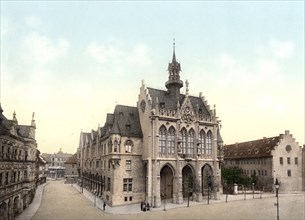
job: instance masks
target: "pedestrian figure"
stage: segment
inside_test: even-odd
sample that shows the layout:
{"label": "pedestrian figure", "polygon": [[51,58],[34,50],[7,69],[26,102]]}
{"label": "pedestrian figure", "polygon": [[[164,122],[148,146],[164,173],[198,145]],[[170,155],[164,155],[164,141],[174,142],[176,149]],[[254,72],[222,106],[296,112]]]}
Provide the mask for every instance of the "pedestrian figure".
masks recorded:
{"label": "pedestrian figure", "polygon": [[146,205],[147,209],[146,207],[147,211],[150,211],[150,206],[148,202]]}
{"label": "pedestrian figure", "polygon": [[143,203],[143,210],[145,213],[146,209],[146,205],[147,204]]}
{"label": "pedestrian figure", "polygon": [[104,201],[103,205],[103,209],[105,212],[106,203]]}
{"label": "pedestrian figure", "polygon": [[142,200],[140,207],[141,207],[141,211],[143,211],[143,207],[144,203]]}

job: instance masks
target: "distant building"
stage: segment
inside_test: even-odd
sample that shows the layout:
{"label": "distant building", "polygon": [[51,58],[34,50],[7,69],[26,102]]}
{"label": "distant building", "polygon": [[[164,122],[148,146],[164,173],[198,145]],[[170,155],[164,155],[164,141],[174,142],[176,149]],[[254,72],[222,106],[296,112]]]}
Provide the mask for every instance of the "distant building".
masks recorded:
{"label": "distant building", "polygon": [[45,171],[48,177],[54,179],[61,179],[65,177],[65,163],[68,158],[72,156],[72,154],[68,153],[63,153],[62,149],[60,147],[60,150],[56,153],[52,154],[44,153],[42,154],[43,158],[47,161],[46,167],[46,171]]}
{"label": "distant building", "polygon": [[302,152],[302,168],[303,166],[302,171],[303,169],[302,174],[303,188],[304,192],[305,190],[305,145],[303,145]]}
{"label": "distant building", "polygon": [[220,135],[220,121],[216,115],[215,107],[211,109],[201,92],[198,97],[189,94],[189,85],[186,80],[185,94],[179,91],[183,86],[180,76],[181,69],[180,64],[176,59],[175,51],[174,49],[172,60],[168,65],[168,79],[165,83],[166,89],[162,90],[148,87],[142,82],[136,107],[117,105],[112,114],[107,114],[106,121],[103,127],[98,127],[96,131],[86,132],[81,132],[77,157],[81,176],[80,184],[99,196],[103,197],[104,201],[111,206],[115,206],[134,203],[147,202],[153,207],[160,207],[162,201],[181,204],[191,195],[192,199],[199,202],[207,196],[208,186],[215,188],[212,195],[215,199],[219,196],[220,182],[221,177],[220,166],[222,159],[222,146],[223,142]]}
{"label": "distant building", "polygon": [[302,191],[302,169],[304,170],[303,164],[304,165],[301,148],[289,132],[285,130],[285,134],[281,134],[278,136],[240,143],[233,144],[224,146],[224,156],[225,166],[232,167],[239,167],[243,169],[244,173],[250,176],[255,175],[259,181],[259,186],[255,186],[268,191],[272,191],[273,189],[276,177],[280,183],[280,187],[279,191],[281,192]]}
{"label": "distant building", "polygon": [[77,161],[77,154],[74,154],[66,160],[65,165],[65,175],[66,183],[76,183],[78,179],[79,175],[78,176]]}
{"label": "distant building", "polygon": [[40,153],[37,149],[37,144],[35,138],[35,133],[36,127],[33,113],[31,125],[19,125],[14,111],[12,120],[7,119],[2,113],[3,113],[0,103],[0,219],[13,219],[20,213],[29,206],[34,197],[37,185],[39,182],[39,166],[38,162]]}

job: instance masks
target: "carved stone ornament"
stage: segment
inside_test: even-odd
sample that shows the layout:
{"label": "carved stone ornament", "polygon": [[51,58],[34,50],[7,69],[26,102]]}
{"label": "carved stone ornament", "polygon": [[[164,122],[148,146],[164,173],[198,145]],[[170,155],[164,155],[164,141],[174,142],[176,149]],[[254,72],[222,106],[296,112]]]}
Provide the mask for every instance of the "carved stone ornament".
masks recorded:
{"label": "carved stone ornament", "polygon": [[186,123],[186,124],[190,124],[191,123],[195,120],[195,116],[193,111],[191,107],[187,105],[188,106],[183,107],[182,110],[182,115],[181,117],[182,121]]}

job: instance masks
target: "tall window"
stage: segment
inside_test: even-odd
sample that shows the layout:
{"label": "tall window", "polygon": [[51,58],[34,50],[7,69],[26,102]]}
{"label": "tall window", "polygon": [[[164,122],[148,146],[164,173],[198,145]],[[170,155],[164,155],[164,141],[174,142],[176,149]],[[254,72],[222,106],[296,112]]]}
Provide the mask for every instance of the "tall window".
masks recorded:
{"label": "tall window", "polygon": [[210,130],[207,134],[206,143],[206,153],[207,155],[211,155],[212,153],[212,133]]}
{"label": "tall window", "polygon": [[132,152],[133,142],[131,140],[127,140],[125,143],[125,152],[127,153],[131,153]]}
{"label": "tall window", "polygon": [[281,166],[283,163],[283,157],[280,157],[279,159]]}
{"label": "tall window", "polygon": [[172,127],[171,126],[168,132],[168,153],[171,155],[173,155],[175,150],[175,129]]}
{"label": "tall window", "polygon": [[116,139],[114,142],[114,152],[119,152],[118,147],[118,141]]}
{"label": "tall window", "polygon": [[186,152],[190,155],[193,155],[194,153],[194,135],[195,137],[194,131],[192,128],[189,132],[188,139],[188,152]]}
{"label": "tall window", "polygon": [[131,160],[126,160],[126,170],[131,170]]}
{"label": "tall window", "polygon": [[112,151],[112,142],[110,139],[108,142],[108,153],[109,155]]}
{"label": "tall window", "polygon": [[199,135],[199,141],[200,143],[198,149],[198,154],[205,154],[205,136],[206,136],[204,131],[202,129]]}
{"label": "tall window", "polygon": [[107,178],[107,191],[110,191],[111,189],[111,178]]}
{"label": "tall window", "polygon": [[161,155],[166,153],[166,129],[163,125],[159,130],[159,152]]}
{"label": "tall window", "polygon": [[290,157],[287,157],[287,164],[290,164]]}
{"label": "tall window", "polygon": [[186,150],[187,138],[187,132],[185,128],[184,127],[181,131],[181,148],[182,154],[186,154]]}
{"label": "tall window", "polygon": [[126,192],[131,192],[132,190],[132,178],[124,178],[123,181],[123,191]]}
{"label": "tall window", "polygon": [[295,164],[298,165],[298,157],[295,157]]}

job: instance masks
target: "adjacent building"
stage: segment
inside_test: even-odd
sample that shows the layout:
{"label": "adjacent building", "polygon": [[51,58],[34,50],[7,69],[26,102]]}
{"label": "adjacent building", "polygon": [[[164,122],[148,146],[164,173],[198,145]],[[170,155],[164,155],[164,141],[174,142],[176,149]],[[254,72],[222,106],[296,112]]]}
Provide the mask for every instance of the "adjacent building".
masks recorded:
{"label": "adjacent building", "polygon": [[45,172],[48,177],[54,179],[61,179],[65,178],[65,163],[68,158],[72,156],[73,155],[69,153],[65,153],[61,150],[63,149],[61,147],[57,153],[50,154],[46,153],[43,153],[42,155],[44,159],[45,157],[46,163],[46,168]]}
{"label": "adjacent building", "polygon": [[272,191],[277,178],[280,183],[279,192],[287,192],[300,191],[303,189],[302,184],[302,171],[304,174],[304,156],[302,156],[302,149],[289,132],[285,130],[285,134],[281,134],[277,136],[273,137],[233,144],[224,146],[224,156],[225,166],[233,166],[242,168],[245,174],[250,176],[255,175],[258,179],[258,187],[267,191]]}
{"label": "adjacent building", "polygon": [[183,203],[185,198],[191,195],[192,199],[196,201],[202,201],[203,197],[207,195],[208,187],[215,189],[212,197],[217,198],[220,187],[220,164],[222,160],[222,151],[223,143],[220,133],[220,121],[216,114],[216,110],[210,107],[202,94],[195,96],[189,94],[189,82],[185,82],[185,93],[180,93],[184,84],[180,77],[181,67],[176,58],[174,47],[172,61],[168,65],[168,81],[165,81],[165,90],[147,87],[143,81],[136,106],[117,105],[112,113],[107,114],[105,125],[89,132],[81,132],[79,146],[77,151],[78,169],[81,177],[79,183],[97,195],[102,197],[107,204],[113,206],[134,203],[138,203],[142,201],[148,202],[152,207],[159,207],[162,201],[177,203]]}
{"label": "adjacent building", "polygon": [[28,207],[34,198],[36,187],[39,181],[39,172],[38,174],[39,167],[38,163],[39,157],[39,152],[37,149],[37,144],[35,138],[35,133],[36,127],[33,112],[32,120],[30,125],[19,125],[15,112],[14,112],[12,121],[8,119],[3,115],[3,111],[0,104],[0,219],[12,219]]}
{"label": "adjacent building", "polygon": [[78,179],[79,176],[77,166],[77,155],[75,152],[75,154],[68,158],[65,162],[65,183],[76,183]]}

